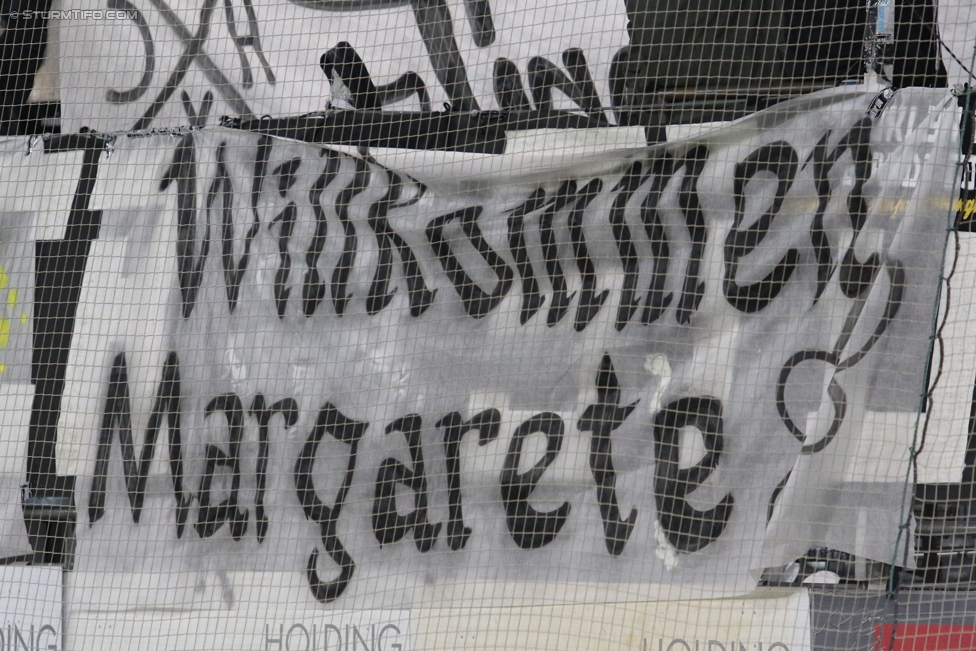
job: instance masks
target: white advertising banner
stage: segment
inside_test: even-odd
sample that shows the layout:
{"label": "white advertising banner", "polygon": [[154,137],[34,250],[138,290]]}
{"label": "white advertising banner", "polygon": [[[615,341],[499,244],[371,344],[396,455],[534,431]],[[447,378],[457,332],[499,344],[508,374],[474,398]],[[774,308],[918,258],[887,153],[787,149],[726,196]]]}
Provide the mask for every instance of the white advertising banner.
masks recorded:
{"label": "white advertising banner", "polygon": [[63,649],[62,604],[62,572],[60,567],[24,566],[1,566],[0,574],[0,649],[40,649],[56,651]]}
{"label": "white advertising banner", "polygon": [[347,651],[416,651],[428,649],[463,649],[480,650],[518,648],[539,651],[608,651],[619,649],[638,651],[810,651],[812,647],[810,599],[806,590],[763,589],[747,596],[726,599],[562,605],[528,608],[493,607],[475,608],[422,608],[409,611],[368,610],[354,611],[323,611],[281,610],[278,615],[247,608],[172,612],[143,610],[124,613],[91,610],[78,612],[72,617],[70,648],[191,649],[228,649],[254,651]]}

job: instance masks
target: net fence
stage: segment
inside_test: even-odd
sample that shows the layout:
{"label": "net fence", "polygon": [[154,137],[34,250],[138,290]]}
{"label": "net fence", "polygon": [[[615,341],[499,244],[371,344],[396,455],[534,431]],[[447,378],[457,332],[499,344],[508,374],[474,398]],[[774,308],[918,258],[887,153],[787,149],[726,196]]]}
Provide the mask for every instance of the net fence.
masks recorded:
{"label": "net fence", "polygon": [[0,520],[0,651],[44,649],[633,649],[640,651],[970,650],[976,647],[976,525],[974,505],[976,353],[968,335],[976,289],[973,65],[976,16],[972,4],[933,0],[727,2],[551,0],[3,0],[0,27]]}

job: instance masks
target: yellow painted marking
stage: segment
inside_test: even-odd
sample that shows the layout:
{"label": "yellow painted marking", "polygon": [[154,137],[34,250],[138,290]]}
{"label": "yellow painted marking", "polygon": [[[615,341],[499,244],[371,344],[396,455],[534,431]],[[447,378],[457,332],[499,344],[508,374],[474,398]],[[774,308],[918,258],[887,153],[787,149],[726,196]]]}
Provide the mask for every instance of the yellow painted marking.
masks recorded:
{"label": "yellow painted marking", "polygon": [[22,313],[20,319],[21,324],[27,324],[28,320],[28,316],[27,313]]}
{"label": "yellow painted marking", "polygon": [[9,283],[9,279],[3,266],[0,266],[0,289],[3,289],[7,287]]}
{"label": "yellow painted marking", "polygon": [[4,318],[0,318],[0,348],[5,348],[7,345],[9,340],[10,328],[11,325],[9,319]]}
{"label": "yellow painted marking", "polygon": [[18,290],[15,288],[8,290],[7,298],[7,302],[8,306],[12,309],[16,305],[18,297]]}
{"label": "yellow painted marking", "polygon": [[962,221],[968,221],[973,215],[974,211],[976,211],[976,200],[972,199],[968,199],[965,203],[965,207],[963,207],[963,203],[961,199],[957,199],[956,202],[955,208],[957,212],[964,211]]}

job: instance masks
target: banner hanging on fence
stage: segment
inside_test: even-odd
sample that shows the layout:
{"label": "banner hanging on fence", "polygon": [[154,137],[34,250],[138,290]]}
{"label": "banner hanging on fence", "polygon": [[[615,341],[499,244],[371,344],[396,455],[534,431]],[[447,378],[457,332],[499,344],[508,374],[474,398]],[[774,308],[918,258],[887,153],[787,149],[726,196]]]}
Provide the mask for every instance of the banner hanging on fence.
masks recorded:
{"label": "banner hanging on fence", "polygon": [[217,101],[213,116],[295,115],[324,109],[327,102],[358,109],[431,111],[448,103],[455,111],[578,109],[605,126],[615,121],[614,111],[630,103],[624,83],[629,53],[625,3],[596,0],[527,3],[520,0],[294,0],[288,2],[153,0],[148,2],[65,0],[58,29],[63,127],[75,131],[84,126],[101,131],[132,130],[183,125],[189,117],[180,96],[184,91],[195,104],[210,90]]}
{"label": "banner hanging on fence", "polygon": [[[540,182],[476,187],[454,179],[425,185],[411,169],[386,167],[367,151],[355,154],[233,130],[203,129],[147,137],[54,135],[23,156],[23,140],[7,141],[3,164],[4,266],[18,271],[25,319],[8,318],[9,341],[68,352],[33,351],[37,395],[58,395],[56,427],[58,473],[77,475],[78,539],[75,582],[133,572],[168,578],[144,590],[146,605],[232,605],[243,600],[235,573],[256,571],[294,576],[306,601],[341,608],[404,608],[435,595],[449,603],[506,594],[569,602],[595,585],[623,600],[740,593],[752,588],[762,568],[787,563],[818,543],[888,561],[899,542],[905,474],[923,384],[950,197],[955,111],[943,92],[909,89],[889,98],[837,90],[787,103],[695,139],[618,153],[611,171],[597,175],[585,164],[553,170]],[[4,382],[31,378],[31,357],[7,348]],[[79,602],[97,607],[104,593],[94,590]],[[55,437],[50,420],[39,436]]]}

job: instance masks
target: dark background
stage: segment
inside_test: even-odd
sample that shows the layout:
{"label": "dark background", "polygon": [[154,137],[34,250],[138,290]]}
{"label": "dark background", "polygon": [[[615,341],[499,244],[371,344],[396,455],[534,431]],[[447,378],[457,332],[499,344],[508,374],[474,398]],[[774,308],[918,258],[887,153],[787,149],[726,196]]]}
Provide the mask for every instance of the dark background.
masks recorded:
{"label": "dark background", "polygon": [[[663,122],[676,123],[729,119],[763,108],[776,101],[860,78],[863,74],[862,56],[867,15],[864,0],[626,0],[632,50],[626,76],[632,103],[640,107],[664,109]],[[894,45],[886,52],[893,69],[890,81],[897,88],[911,86],[946,87],[946,72],[940,57],[933,0],[896,0]]]}

